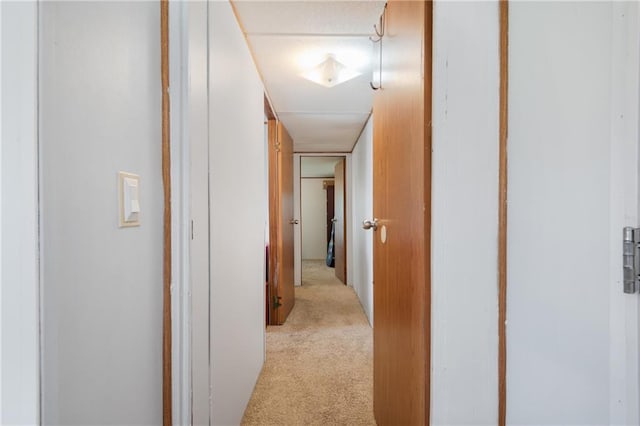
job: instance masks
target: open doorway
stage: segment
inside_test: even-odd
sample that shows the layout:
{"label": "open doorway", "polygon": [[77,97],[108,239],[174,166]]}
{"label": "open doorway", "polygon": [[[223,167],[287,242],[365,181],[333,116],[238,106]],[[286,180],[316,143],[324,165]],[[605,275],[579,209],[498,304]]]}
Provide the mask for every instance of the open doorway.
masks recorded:
{"label": "open doorway", "polygon": [[346,268],[347,247],[346,234],[346,187],[345,182],[346,160],[345,156],[310,156],[300,155],[300,176],[299,180],[300,200],[299,206],[300,218],[300,238],[301,284],[304,285],[305,281],[319,275],[333,275],[345,285],[347,281]]}

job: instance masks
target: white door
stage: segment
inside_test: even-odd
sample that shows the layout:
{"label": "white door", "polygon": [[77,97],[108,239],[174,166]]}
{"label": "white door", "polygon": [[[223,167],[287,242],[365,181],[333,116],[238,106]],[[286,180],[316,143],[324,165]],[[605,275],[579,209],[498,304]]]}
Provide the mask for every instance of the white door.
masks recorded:
{"label": "white door", "polygon": [[640,424],[638,384],[638,294],[624,294],[622,288],[622,227],[638,225],[638,176],[639,26],[637,3],[551,2],[510,2],[509,26],[508,251],[507,350],[507,424]]}

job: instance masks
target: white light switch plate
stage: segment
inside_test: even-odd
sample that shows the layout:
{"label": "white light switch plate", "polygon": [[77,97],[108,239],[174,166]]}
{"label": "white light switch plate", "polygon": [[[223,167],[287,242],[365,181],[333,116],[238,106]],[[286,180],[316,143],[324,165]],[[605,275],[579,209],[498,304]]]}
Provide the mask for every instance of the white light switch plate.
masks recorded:
{"label": "white light switch plate", "polygon": [[139,198],[140,190],[139,186],[140,182],[139,176],[135,174],[124,172],[118,172],[118,179],[119,207],[119,227],[127,227],[140,226],[140,200]]}

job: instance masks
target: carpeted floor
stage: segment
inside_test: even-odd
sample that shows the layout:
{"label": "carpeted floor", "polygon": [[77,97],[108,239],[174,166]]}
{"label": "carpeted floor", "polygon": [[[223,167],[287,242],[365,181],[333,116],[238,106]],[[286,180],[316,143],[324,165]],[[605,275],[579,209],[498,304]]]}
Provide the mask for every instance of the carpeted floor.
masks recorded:
{"label": "carpeted floor", "polygon": [[268,327],[266,362],[242,421],[243,425],[374,425],[372,396],[373,386],[372,330],[353,289],[344,285],[335,278],[334,270],[326,267],[322,261],[304,261],[302,286],[296,288],[296,301],[295,306],[285,324],[281,326]]}

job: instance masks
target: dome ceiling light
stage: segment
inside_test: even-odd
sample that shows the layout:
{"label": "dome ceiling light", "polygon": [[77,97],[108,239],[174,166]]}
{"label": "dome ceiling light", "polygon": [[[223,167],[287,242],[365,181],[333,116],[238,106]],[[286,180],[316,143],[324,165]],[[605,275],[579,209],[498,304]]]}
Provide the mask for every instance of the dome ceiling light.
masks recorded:
{"label": "dome ceiling light", "polygon": [[304,78],[320,85],[330,88],[359,76],[361,73],[352,69],[337,61],[333,54],[328,54],[325,60],[302,74]]}

